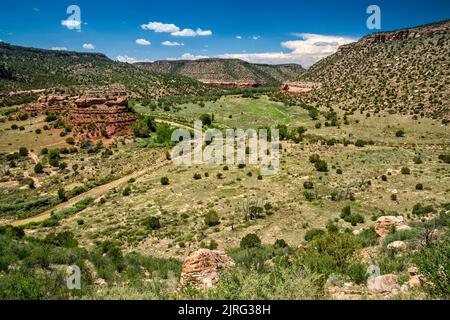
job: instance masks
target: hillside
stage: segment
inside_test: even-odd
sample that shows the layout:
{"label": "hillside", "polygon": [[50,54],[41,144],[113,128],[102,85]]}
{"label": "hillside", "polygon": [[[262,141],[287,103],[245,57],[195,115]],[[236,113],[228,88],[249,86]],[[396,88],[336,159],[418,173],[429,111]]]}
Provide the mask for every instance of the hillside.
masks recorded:
{"label": "hillside", "polygon": [[175,94],[201,93],[206,91],[206,87],[200,83],[184,77],[156,74],[136,67],[130,64],[113,61],[103,54],[95,53],[83,53],[64,51],[55,51],[22,47],[0,42],[0,93],[33,89],[95,87],[116,84],[123,84],[132,94],[154,98]]}
{"label": "hillside", "polygon": [[319,106],[332,105],[339,105],[347,109],[355,108],[368,111],[387,110],[405,113],[424,114],[438,118],[449,118],[450,88],[450,20],[442,22],[413,28],[374,34],[365,37],[355,43],[341,47],[335,54],[320,61],[310,68],[299,80],[317,82],[322,84],[321,88],[305,96],[309,102]]}
{"label": "hillside", "polygon": [[296,64],[278,65],[253,64],[237,59],[217,59],[212,59],[189,60],[171,61],[158,61],[151,63],[137,63],[138,66],[144,69],[165,74],[178,74],[202,81],[207,82],[254,82],[262,84],[270,84],[293,79],[299,76],[304,70],[302,66]]}

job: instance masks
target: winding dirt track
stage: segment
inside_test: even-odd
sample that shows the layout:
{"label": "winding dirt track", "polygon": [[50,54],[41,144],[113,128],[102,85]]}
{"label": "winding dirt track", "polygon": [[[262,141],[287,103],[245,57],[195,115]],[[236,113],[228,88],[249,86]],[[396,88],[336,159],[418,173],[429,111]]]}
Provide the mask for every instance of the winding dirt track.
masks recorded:
{"label": "winding dirt track", "polygon": [[150,171],[154,171],[164,166],[168,165],[172,161],[166,160],[165,161],[161,161],[152,166],[125,176],[104,185],[99,186],[92,189],[84,193],[70,199],[66,202],[60,204],[38,215],[29,218],[13,221],[15,222],[7,223],[14,226],[22,226],[34,222],[40,222],[45,220],[51,217],[52,212],[67,208],[72,206],[78,202],[88,197],[98,198],[106,193],[112,189],[120,186],[127,183],[132,178],[136,179]]}

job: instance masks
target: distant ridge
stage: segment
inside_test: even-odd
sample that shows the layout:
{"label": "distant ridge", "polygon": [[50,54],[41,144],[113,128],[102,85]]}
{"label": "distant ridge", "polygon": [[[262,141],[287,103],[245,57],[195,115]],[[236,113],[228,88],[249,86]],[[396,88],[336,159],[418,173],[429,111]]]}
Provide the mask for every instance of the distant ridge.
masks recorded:
{"label": "distant ridge", "polygon": [[207,86],[189,78],[176,75],[169,76],[148,71],[127,63],[123,63],[111,60],[105,54],[40,49],[17,46],[6,43],[0,41],[0,94],[15,91],[52,88],[67,88],[83,90],[87,88],[106,86],[113,84],[121,84],[133,95],[158,99],[165,96],[181,94],[199,94],[209,90]]}
{"label": "distant ridge", "polygon": [[204,82],[251,82],[261,84],[273,84],[288,80],[294,79],[306,70],[300,65],[296,64],[272,65],[264,64],[254,64],[238,59],[230,59],[208,58],[209,59],[166,61],[158,61],[151,63],[144,62],[136,63],[137,66],[150,71],[173,75],[176,74],[181,75]]}
{"label": "distant ridge", "polygon": [[371,110],[388,110],[419,115],[426,115],[436,118],[450,119],[450,19],[441,22],[410,28],[371,34],[354,43],[342,46],[336,53],[318,62],[296,80],[320,83],[321,87],[305,96],[310,102],[320,105],[338,104],[348,109]]}

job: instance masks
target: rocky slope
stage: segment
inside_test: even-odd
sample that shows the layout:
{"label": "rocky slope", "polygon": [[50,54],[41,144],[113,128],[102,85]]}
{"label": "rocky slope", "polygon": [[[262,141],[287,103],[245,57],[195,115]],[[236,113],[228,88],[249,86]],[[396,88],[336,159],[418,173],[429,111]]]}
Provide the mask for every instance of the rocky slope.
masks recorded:
{"label": "rocky slope", "polygon": [[69,88],[77,90],[99,86],[115,84],[122,84],[132,94],[156,99],[165,96],[176,94],[198,94],[208,90],[206,86],[194,80],[185,77],[174,75],[169,76],[155,73],[142,69],[130,64],[113,61],[102,54],[94,53],[83,53],[64,51],[55,51],[22,47],[0,42],[0,94],[7,95],[11,92],[34,89],[61,88]]}
{"label": "rocky slope", "polygon": [[137,63],[136,65],[144,69],[165,74],[177,74],[189,77],[206,83],[227,84],[233,83],[240,84],[256,85],[271,84],[293,79],[299,76],[304,70],[302,66],[294,64],[278,65],[253,64],[237,59],[215,59],[186,60],[178,61],[158,61],[151,63]]}
{"label": "rocky slope", "polygon": [[356,109],[370,111],[388,110],[395,112],[419,114],[449,119],[450,89],[450,19],[439,23],[407,29],[374,34],[364,37],[358,42],[343,46],[335,54],[320,61],[309,69],[299,80],[321,83],[321,88],[307,94],[303,98],[318,106],[339,105],[348,109]]}

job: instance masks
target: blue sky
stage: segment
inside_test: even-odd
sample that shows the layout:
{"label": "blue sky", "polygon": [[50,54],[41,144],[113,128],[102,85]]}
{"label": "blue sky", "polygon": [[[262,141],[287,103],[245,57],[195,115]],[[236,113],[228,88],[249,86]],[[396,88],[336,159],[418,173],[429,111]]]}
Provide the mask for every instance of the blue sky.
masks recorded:
{"label": "blue sky", "polygon": [[[338,46],[355,40],[374,31],[367,28],[366,21],[369,15],[365,12],[368,6],[374,4],[381,8],[381,31],[418,25],[450,18],[450,0],[369,0],[329,0],[239,1],[235,0],[197,1],[176,0],[162,1],[143,0],[111,1],[60,0],[56,1],[9,0],[2,1],[0,15],[0,40],[19,45],[80,51],[92,51],[106,53],[110,58],[126,61],[134,61],[210,57],[235,57],[254,62],[271,63],[286,63],[295,62],[308,66],[321,58],[334,52]],[[71,30],[61,22],[70,18],[65,9],[71,4],[78,5],[81,11],[81,30]]]}

